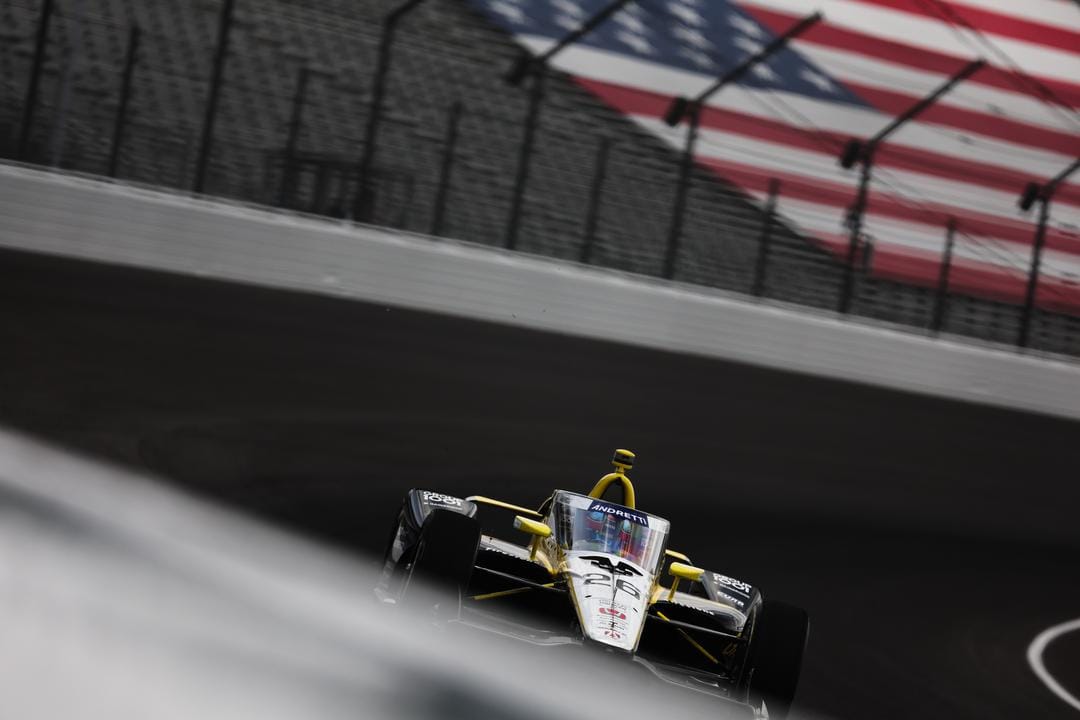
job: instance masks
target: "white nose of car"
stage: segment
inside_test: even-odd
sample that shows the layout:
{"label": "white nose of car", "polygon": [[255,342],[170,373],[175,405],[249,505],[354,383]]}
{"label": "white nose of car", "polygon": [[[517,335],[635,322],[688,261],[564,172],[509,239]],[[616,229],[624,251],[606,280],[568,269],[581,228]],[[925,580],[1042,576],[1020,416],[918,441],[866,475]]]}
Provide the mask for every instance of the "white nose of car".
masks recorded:
{"label": "white nose of car", "polygon": [[590,640],[630,652],[635,651],[647,612],[652,575],[636,564],[609,553],[582,551],[571,551],[567,558],[567,574],[583,633]]}

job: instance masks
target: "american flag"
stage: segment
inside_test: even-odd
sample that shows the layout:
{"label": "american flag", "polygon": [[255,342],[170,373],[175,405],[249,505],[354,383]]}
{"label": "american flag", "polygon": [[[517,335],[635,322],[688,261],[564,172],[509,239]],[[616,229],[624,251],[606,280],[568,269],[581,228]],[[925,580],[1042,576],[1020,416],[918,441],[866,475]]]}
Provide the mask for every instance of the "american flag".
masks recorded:
{"label": "american flag", "polygon": [[[877,151],[864,232],[873,249],[870,273],[920,285],[937,282],[949,218],[955,218],[957,231],[950,285],[955,291],[1012,302],[1022,300],[1031,259],[1037,211],[1021,212],[1016,202],[1028,181],[1046,182],[1080,157],[1080,6],[1065,0],[636,0],[555,58],[554,65],[640,125],[681,150],[686,128],[668,128],[661,120],[673,96],[695,96],[718,76],[817,9],[825,18],[735,84],[714,95],[704,111],[696,159],[763,203],[771,177],[781,181],[780,214],[804,235],[844,259],[847,251],[847,221],[858,180],[858,169],[843,170],[836,161],[849,138],[869,138],[975,58],[988,64],[887,140]],[[1080,171],[1054,195],[1037,304],[1073,313],[1080,311]],[[469,0],[533,52],[540,53],[609,4],[609,0]]]}

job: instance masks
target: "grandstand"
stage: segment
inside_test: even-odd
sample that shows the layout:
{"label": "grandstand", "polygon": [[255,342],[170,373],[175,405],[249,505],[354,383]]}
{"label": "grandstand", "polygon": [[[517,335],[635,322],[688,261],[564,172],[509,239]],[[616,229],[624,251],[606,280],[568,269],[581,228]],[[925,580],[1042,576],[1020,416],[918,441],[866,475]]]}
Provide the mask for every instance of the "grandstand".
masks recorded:
{"label": "grandstand", "polygon": [[[383,18],[401,0],[236,0],[205,189],[207,193],[338,217],[356,217],[359,173]],[[375,198],[365,220],[391,227],[499,246],[505,244],[526,116],[528,90],[508,85],[502,77],[522,51],[511,35],[462,0],[428,0],[404,19],[396,36],[371,179]],[[54,0],[45,64],[23,159],[91,173],[108,173],[131,27],[139,27],[140,38],[116,175],[122,179],[189,190],[195,184],[206,103],[222,9],[222,0]],[[518,250],[654,276],[662,273],[680,158],[669,146],[561,72],[549,72],[516,245]],[[692,176],[675,279],[745,293],[753,291],[766,225],[769,239],[764,297],[826,309],[836,308],[843,263],[782,220],[768,220],[759,203],[718,173],[698,167]],[[0,0],[0,155],[18,157],[21,126],[43,0]],[[932,322],[935,288],[881,279],[864,272],[861,261],[852,313],[924,331]],[[995,342],[1014,343],[1018,334],[1019,306],[955,293],[950,298],[944,331]],[[1038,309],[1032,329],[1032,348],[1080,355],[1080,321],[1073,316]],[[299,115],[295,113],[299,80],[304,69],[308,75]],[[601,185],[597,185],[599,152],[609,146]],[[294,150],[287,152],[294,117],[299,117]]]}

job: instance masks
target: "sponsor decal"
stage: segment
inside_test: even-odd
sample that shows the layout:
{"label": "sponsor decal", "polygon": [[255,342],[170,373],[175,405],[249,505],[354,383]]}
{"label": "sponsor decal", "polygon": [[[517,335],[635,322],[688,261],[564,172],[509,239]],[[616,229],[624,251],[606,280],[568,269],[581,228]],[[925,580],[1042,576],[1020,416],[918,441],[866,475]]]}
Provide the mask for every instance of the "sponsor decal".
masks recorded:
{"label": "sponsor decal", "polygon": [[603,618],[596,624],[598,625],[597,630],[612,630],[621,633],[626,633],[628,629],[627,623],[616,621],[612,622]]}
{"label": "sponsor decal", "polygon": [[713,573],[714,582],[742,595],[749,596],[752,590],[752,586],[747,583],[716,573]]}
{"label": "sponsor decal", "polygon": [[626,614],[613,607],[606,607],[602,606],[598,608],[598,613],[603,616],[608,616],[622,620],[626,620],[627,618]]}
{"label": "sponsor decal", "polygon": [[422,491],[421,496],[424,501],[433,505],[440,505],[461,508],[464,502],[459,498],[429,491]]}
{"label": "sponsor decal", "polygon": [[745,602],[734,597],[720,590],[717,590],[718,597],[740,608],[745,607]]}
{"label": "sponsor decal", "polygon": [[645,513],[599,500],[593,500],[588,508],[588,512],[600,512],[622,518],[643,526],[649,527],[648,517]]}

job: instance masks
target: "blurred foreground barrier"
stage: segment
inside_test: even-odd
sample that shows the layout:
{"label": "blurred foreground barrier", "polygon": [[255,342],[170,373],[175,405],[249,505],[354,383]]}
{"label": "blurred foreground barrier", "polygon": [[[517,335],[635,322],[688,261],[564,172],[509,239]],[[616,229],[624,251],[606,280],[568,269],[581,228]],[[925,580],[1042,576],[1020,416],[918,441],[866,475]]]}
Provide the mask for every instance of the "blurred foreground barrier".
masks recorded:
{"label": "blurred foreground barrier", "polygon": [[742,296],[467,244],[145,189],[11,165],[0,165],[0,246],[333,295],[723,359],[1072,418],[1080,418],[1080,365],[1059,359],[1019,354],[1006,348],[915,336],[830,313],[771,303],[755,303]]}
{"label": "blurred foreground barrier", "polygon": [[609,714],[621,718],[731,718],[715,699],[642,680],[643,672],[589,653],[557,653],[472,633],[437,629],[423,619],[390,612],[373,604],[370,567],[202,503],[129,474],[69,456],[0,430],[0,612],[4,619],[4,640],[0,645],[0,717],[42,720],[113,720],[117,718],[277,720],[480,718],[525,720],[590,719]]}

